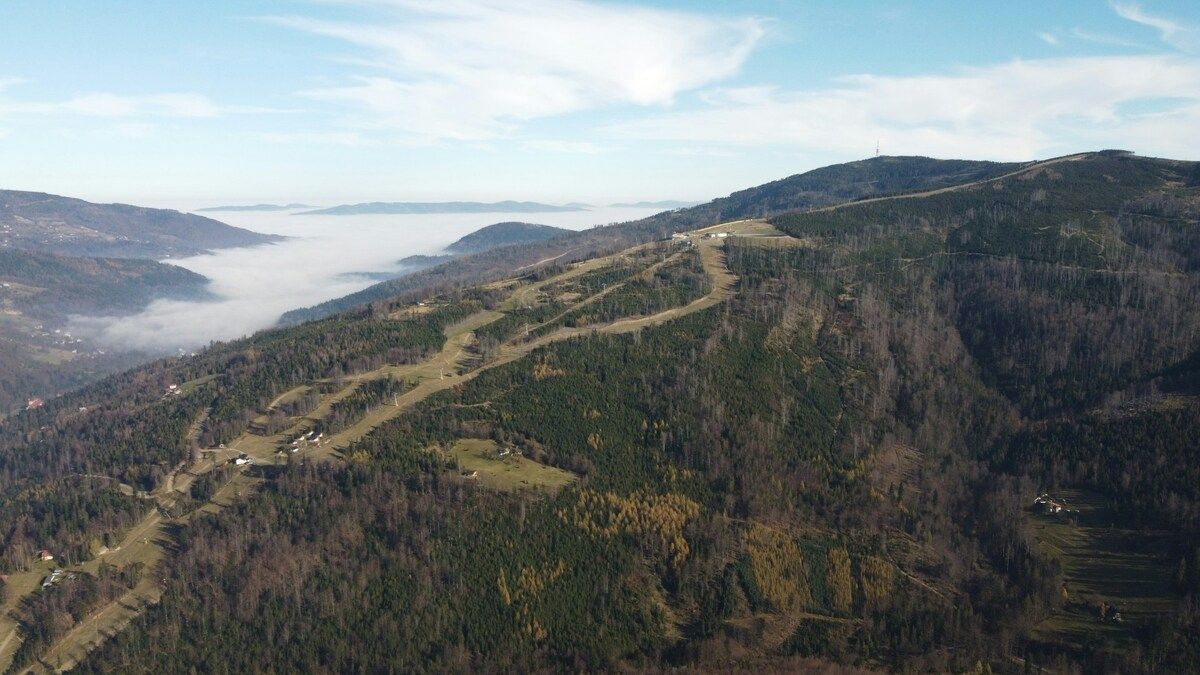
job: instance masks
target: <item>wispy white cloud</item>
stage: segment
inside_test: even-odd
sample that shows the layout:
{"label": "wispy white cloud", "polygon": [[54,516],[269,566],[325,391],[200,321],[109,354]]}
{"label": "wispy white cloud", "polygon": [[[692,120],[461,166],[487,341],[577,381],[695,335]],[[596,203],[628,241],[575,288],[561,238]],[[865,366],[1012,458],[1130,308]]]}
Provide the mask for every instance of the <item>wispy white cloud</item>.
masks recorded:
{"label": "wispy white cloud", "polygon": [[1088,30],[1080,27],[1074,27],[1069,31],[1068,36],[1076,40],[1105,46],[1126,48],[1131,49],[1148,49],[1148,45],[1141,42],[1120,36]]}
{"label": "wispy white cloud", "polygon": [[[836,89],[789,91],[771,87],[728,89],[708,93],[699,108],[608,126],[608,132],[615,138],[735,145],[784,146],[811,153],[844,156],[849,153],[867,154],[880,138],[887,153],[1022,159],[1040,156],[1077,143],[1079,147],[1118,146],[1177,155],[1200,152],[1200,60],[1171,56],[1134,56],[1047,59],[1015,61],[988,67],[962,69],[951,74],[904,77],[862,75],[845,78]],[[1131,102],[1183,97],[1183,103],[1153,117],[1124,113],[1122,107]]]}
{"label": "wispy white cloud", "polygon": [[1094,31],[1077,26],[1067,30],[1057,28],[1047,31],[1036,32],[1035,35],[1044,42],[1053,46],[1060,46],[1064,47],[1071,42],[1082,42],[1109,47],[1116,47],[1128,50],[1133,49],[1145,51],[1150,51],[1151,48],[1149,44],[1118,35]]}
{"label": "wispy white cloud", "polygon": [[[201,94],[189,92],[168,92],[140,95],[129,95],[106,92],[92,92],[77,95],[60,101],[32,100],[12,97],[0,98],[0,114],[21,115],[53,115],[58,114],[117,119],[167,117],[174,118],[215,118],[232,114],[283,113],[291,111],[264,107],[218,104],[208,97]],[[0,78],[0,94],[7,94],[10,88],[27,81],[19,78]]]}
{"label": "wispy white cloud", "polygon": [[754,17],[718,18],[685,12],[599,4],[577,0],[450,0],[434,3],[405,0],[368,0],[364,3],[385,10],[381,19],[370,22],[340,22],[302,17],[273,17],[268,20],[292,28],[341,40],[365,49],[364,59],[375,71],[346,82],[302,92],[307,97],[352,105],[357,112],[357,126],[430,139],[485,140],[511,136],[526,121],[616,104],[668,105],[682,92],[713,84],[736,73],[766,31],[765,21]]}
{"label": "wispy white cloud", "polygon": [[1113,0],[1109,4],[1120,17],[1158,31],[1161,40],[1166,44],[1184,51],[1191,51],[1197,48],[1200,37],[1200,31],[1168,18],[1151,14],[1145,11],[1139,3],[1130,1],[1124,2]]}
{"label": "wispy white cloud", "polygon": [[202,95],[190,93],[169,93],[140,96],[126,96],[109,93],[94,93],[75,97],[62,103],[40,104],[31,105],[44,110],[67,112],[86,116],[105,117],[162,116],[175,117],[210,118],[220,116],[221,110],[213,101]]}

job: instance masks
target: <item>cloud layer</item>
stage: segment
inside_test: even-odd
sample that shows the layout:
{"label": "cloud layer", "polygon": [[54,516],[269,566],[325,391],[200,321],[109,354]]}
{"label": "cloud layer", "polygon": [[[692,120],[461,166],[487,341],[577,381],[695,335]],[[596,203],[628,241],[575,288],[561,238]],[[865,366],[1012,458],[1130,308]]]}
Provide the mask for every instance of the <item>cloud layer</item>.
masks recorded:
{"label": "cloud layer", "polygon": [[1022,60],[981,68],[967,68],[949,74],[907,77],[857,76],[843,78],[838,87],[807,91],[787,91],[772,87],[728,89],[709,93],[699,109],[669,113],[610,126],[607,132],[624,139],[736,145],[776,145],[813,153],[862,154],[879,139],[886,153],[1014,159],[1030,159],[1062,148],[1131,147],[1140,151],[1178,152],[1180,148],[1200,148],[1200,60],[1175,56],[1134,56]]}
{"label": "cloud layer", "polygon": [[1183,24],[1168,18],[1148,13],[1137,2],[1112,2],[1111,6],[1120,17],[1153,29],[1158,32],[1161,40],[1168,45],[1184,51],[1193,51],[1198,47],[1197,42],[1198,35],[1196,30]]}
{"label": "cloud layer", "polygon": [[[104,118],[166,117],[179,118],[216,118],[228,114],[286,112],[270,108],[251,106],[223,106],[204,95],[192,92],[169,92],[139,95],[126,95],[107,92],[92,92],[57,101],[9,100],[0,99],[0,114],[23,115],[46,115],[61,114],[85,117]],[[18,78],[0,78],[0,93],[4,93],[6,89],[26,82]]]}
{"label": "cloud layer", "polygon": [[[233,339],[273,325],[283,312],[346,295],[375,283],[369,274],[399,271],[399,260],[413,254],[437,254],[455,239],[494,222],[527,218],[529,214],[467,214],[328,216],[295,217],[286,212],[228,212],[220,215],[223,220],[252,230],[285,234],[292,238],[276,244],[222,250],[209,254],[170,261],[207,277],[215,300],[189,301],[158,299],[132,317],[76,316],[70,321],[71,332],[91,338],[107,349],[142,349],[153,353],[200,347],[211,341]],[[540,222],[573,229],[582,229],[596,224],[642,218],[659,210],[652,208],[599,208],[592,210],[537,214]]]}
{"label": "cloud layer", "polygon": [[351,104],[360,111],[357,125],[397,132],[420,139],[486,140],[513,134],[521,122],[615,104],[658,106],[670,104],[680,93],[708,85],[736,73],[765,32],[763,22],[755,18],[722,19],[681,12],[563,0],[451,0],[435,3],[378,0],[366,3],[384,10],[385,19],[377,24],[326,21],[302,17],[275,17],[272,22],[340,40],[368,49],[367,65],[380,73],[360,76],[351,81],[304,92],[310,98]]}

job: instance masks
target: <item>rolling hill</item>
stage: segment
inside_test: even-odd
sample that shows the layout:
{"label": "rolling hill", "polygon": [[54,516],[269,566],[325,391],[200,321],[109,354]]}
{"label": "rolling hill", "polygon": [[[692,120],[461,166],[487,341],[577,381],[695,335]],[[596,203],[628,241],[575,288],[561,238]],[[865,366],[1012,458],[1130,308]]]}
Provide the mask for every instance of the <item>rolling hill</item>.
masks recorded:
{"label": "rolling hill", "polygon": [[520,222],[503,222],[490,225],[464,236],[445,248],[447,252],[458,255],[477,253],[505,246],[538,242],[571,232],[567,229],[544,225]]}
{"label": "rolling hill", "polygon": [[[414,272],[438,266],[466,255],[470,255],[504,247],[541,241],[552,238],[572,231],[551,226],[519,222],[504,222],[486,226],[462,237],[444,249],[445,253],[436,255],[410,255],[398,261],[407,273]],[[380,281],[386,281],[395,277],[395,273],[385,273]]]}

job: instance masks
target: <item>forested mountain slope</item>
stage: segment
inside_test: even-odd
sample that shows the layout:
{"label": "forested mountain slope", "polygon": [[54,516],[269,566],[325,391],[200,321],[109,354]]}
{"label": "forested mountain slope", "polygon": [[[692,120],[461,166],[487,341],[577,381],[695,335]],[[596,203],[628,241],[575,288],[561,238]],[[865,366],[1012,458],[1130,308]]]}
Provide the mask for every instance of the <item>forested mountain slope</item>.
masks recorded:
{"label": "forested mountain slope", "polygon": [[[93,672],[282,671],[801,670],[835,663],[875,670],[960,672],[1186,672],[1199,658],[1200,508],[1197,308],[1200,164],[1093,152],[957,187],[713,227],[570,265],[542,264],[521,276],[410,300],[399,298],[139,368],[0,422],[0,550],[14,635],[0,660]],[[38,587],[48,567],[33,555],[47,546],[78,576]]]}
{"label": "forested mountain slope", "polygon": [[537,242],[572,232],[566,229],[545,225],[521,222],[502,222],[486,226],[459,239],[445,249],[454,254],[465,254],[476,253],[504,246]]}
{"label": "forested mountain slope", "polygon": [[959,160],[939,160],[922,157],[880,157],[817,169],[735,193],[698,206],[664,212],[645,219],[573,233],[544,242],[493,250],[381,283],[342,298],[286,313],[280,321],[285,324],[317,318],[404,293],[423,294],[493,280],[526,266],[549,260],[565,263],[613,251],[681,231],[742,218],[773,215],[788,211],[839,203],[874,195],[941,187],[999,175],[1016,168],[1015,164]]}
{"label": "forested mountain slope", "polygon": [[0,233],[3,247],[61,255],[156,259],[196,255],[213,249],[253,245],[278,241],[280,237],[257,233],[227,225],[213,219],[172,210],[146,208],[122,204],[96,204],[77,199],[35,192],[0,190]]}
{"label": "forested mountain slope", "polygon": [[75,313],[118,313],[138,310],[155,297],[192,298],[202,296],[205,277],[180,267],[146,260],[105,258],[82,258],[0,249],[0,281],[4,282],[2,294],[6,306],[32,317],[54,319]]}
{"label": "forested mountain slope", "polygon": [[0,248],[0,335],[0,411],[24,406],[29,398],[47,396],[130,366],[144,358],[126,354],[107,354],[66,331],[69,316],[76,314],[97,315],[119,315],[137,311],[156,298],[201,298],[206,294],[206,278],[182,268],[147,260],[70,257]]}
{"label": "forested mountain slope", "polygon": [[0,305],[0,411],[7,412],[35,397],[47,397],[145,360],[145,355],[101,348],[65,333],[69,314],[115,315],[134,312],[157,298],[198,298],[204,295],[205,278],[179,267],[158,263],[154,259],[194,255],[218,248],[253,245],[277,241],[280,237],[247,231],[211,219],[170,210],[144,208],[119,204],[94,204],[81,200],[34,192],[0,191]]}

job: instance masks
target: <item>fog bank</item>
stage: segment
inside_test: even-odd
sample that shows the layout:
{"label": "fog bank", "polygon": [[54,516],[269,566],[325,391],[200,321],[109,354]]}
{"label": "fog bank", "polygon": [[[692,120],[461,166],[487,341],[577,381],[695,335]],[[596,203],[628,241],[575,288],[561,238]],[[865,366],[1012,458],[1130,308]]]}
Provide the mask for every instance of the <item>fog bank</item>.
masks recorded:
{"label": "fog bank", "polygon": [[446,214],[424,215],[301,216],[277,212],[226,212],[215,215],[226,223],[251,230],[293,237],[277,244],[223,250],[210,254],[165,261],[204,275],[216,300],[204,301],[156,300],[136,315],[123,317],[71,317],[70,330],[113,350],[136,349],[160,353],[203,346],[212,341],[234,339],[274,325],[284,312],[340,297],[374,284],[379,273],[401,273],[397,260],[415,254],[434,255],[460,237],[492,223],[519,220],[575,229],[645,217],[662,209],[600,208],[588,211],[532,214]]}

